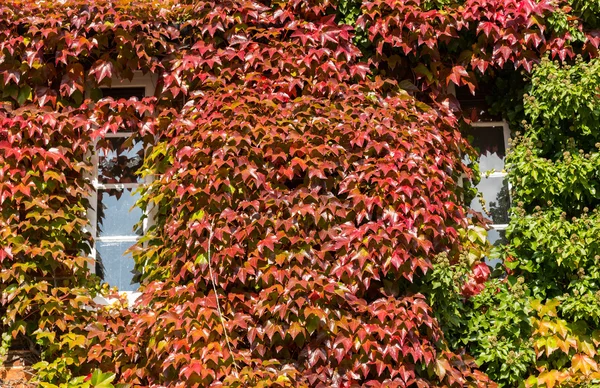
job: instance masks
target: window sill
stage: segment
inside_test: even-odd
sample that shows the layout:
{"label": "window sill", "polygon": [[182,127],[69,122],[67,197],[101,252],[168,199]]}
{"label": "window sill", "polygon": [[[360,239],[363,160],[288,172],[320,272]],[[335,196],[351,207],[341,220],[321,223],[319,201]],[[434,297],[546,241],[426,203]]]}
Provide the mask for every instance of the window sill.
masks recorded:
{"label": "window sill", "polygon": [[[137,300],[141,296],[141,292],[135,291],[120,291],[119,294],[126,297],[128,302],[129,307],[133,306]],[[119,302],[119,298],[109,298],[98,295],[92,300],[100,305],[108,306]]]}

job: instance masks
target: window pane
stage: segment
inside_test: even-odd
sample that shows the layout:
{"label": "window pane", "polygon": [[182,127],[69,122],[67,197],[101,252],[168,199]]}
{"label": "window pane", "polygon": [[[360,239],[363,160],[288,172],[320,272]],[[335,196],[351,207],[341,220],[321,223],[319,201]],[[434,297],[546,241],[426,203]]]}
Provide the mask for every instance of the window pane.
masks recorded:
{"label": "window pane", "polygon": [[132,284],[134,264],[133,258],[130,254],[124,255],[125,250],[132,246],[134,242],[110,242],[96,241],[96,253],[97,257],[96,272],[105,282],[112,286],[117,286],[120,291],[136,291],[140,284]]}
{"label": "window pane", "polygon": [[[506,238],[506,230],[501,230],[492,229],[488,231],[488,240],[494,247],[506,244],[508,242]],[[486,257],[485,261],[490,267],[495,268],[498,264],[502,262],[501,259],[497,258],[490,259]]]}
{"label": "window pane", "polygon": [[128,99],[134,97],[141,101],[145,96],[145,87],[117,87],[115,88],[102,88],[100,89],[102,93],[102,97],[106,98],[107,97],[111,97],[116,100],[121,99]]}
{"label": "window pane", "polygon": [[506,153],[504,141],[504,128],[501,126],[497,126],[493,127],[479,127],[471,128],[468,135],[472,136],[471,145],[479,151],[480,158],[479,159],[480,171],[485,172],[493,169],[497,171],[502,171],[504,168],[505,153]]}
{"label": "window pane", "polygon": [[488,231],[488,241],[494,246],[498,246],[506,244],[508,242],[506,238],[506,230],[502,230],[492,229]]}
{"label": "window pane", "polygon": [[135,173],[142,167],[144,151],[141,141],[131,143],[128,138],[109,138],[104,140],[98,147],[98,178],[100,183],[135,183],[140,181],[140,177]]}
{"label": "window pane", "polygon": [[[482,177],[480,182],[477,186],[478,191],[481,193],[485,202],[486,209],[489,211],[491,219],[494,224],[506,224],[509,220],[508,213],[510,206],[510,200],[508,186],[508,181],[506,177]],[[478,196],[470,203],[470,208],[475,211],[480,212],[486,215],[481,205]]]}
{"label": "window pane", "polygon": [[456,87],[456,97],[460,104],[460,106],[464,116],[474,121],[484,122],[485,121],[499,121],[503,119],[500,114],[491,115],[489,111],[490,107],[486,100],[486,96],[490,96],[495,92],[492,84],[483,82],[479,82],[474,96],[467,86]]}
{"label": "window pane", "polygon": [[116,189],[110,189],[106,190],[98,190],[97,217],[97,236],[129,236],[136,235],[141,236],[142,232],[141,227],[134,231],[134,225],[142,218],[142,210],[138,207],[134,207],[135,203],[140,197],[138,193],[134,193],[135,189],[126,189],[122,190]]}

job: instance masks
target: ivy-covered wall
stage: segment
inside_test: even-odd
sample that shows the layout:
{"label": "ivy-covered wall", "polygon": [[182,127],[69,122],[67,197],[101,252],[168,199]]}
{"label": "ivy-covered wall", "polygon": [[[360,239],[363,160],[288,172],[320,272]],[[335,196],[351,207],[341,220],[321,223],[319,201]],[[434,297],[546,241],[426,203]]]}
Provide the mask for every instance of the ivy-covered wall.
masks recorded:
{"label": "ivy-covered wall", "polygon": [[[431,1],[119,1],[13,1],[0,6],[0,358],[11,349],[29,349],[39,362],[34,367],[43,386],[100,386],[118,382],[135,386],[284,386],[296,387],[415,386],[544,386],[594,384],[598,377],[597,218],[598,195],[597,60],[596,8],[591,3],[505,0]],[[111,306],[96,305],[92,298],[113,293],[91,270],[88,216],[93,144],[126,125],[149,144],[140,175],[154,178],[141,192],[140,208],[153,211],[153,224],[133,251],[142,295],[133,307],[119,301]],[[468,125],[448,85],[465,86],[475,93],[483,82],[494,86],[489,108],[503,113],[515,133],[508,161],[513,203],[508,245],[490,252],[481,216],[468,217],[467,205],[475,193],[477,165],[463,162],[477,157],[460,130]],[[131,79],[134,71],[153,74],[158,81],[155,95],[138,100],[98,99],[98,88],[110,86],[113,79]],[[495,254],[505,262],[493,272],[482,260]]]}

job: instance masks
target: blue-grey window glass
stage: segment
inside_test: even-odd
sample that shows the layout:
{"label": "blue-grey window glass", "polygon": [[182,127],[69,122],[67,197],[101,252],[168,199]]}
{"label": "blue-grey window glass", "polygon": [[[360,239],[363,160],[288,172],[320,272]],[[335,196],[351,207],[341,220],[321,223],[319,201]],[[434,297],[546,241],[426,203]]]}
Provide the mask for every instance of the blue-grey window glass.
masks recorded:
{"label": "blue-grey window glass", "polygon": [[131,254],[125,254],[125,251],[135,243],[134,241],[128,242],[118,241],[120,242],[102,241],[97,241],[96,246],[97,262],[96,273],[100,275],[104,281],[113,286],[117,286],[120,291],[136,291],[140,284],[132,283],[134,264]]}

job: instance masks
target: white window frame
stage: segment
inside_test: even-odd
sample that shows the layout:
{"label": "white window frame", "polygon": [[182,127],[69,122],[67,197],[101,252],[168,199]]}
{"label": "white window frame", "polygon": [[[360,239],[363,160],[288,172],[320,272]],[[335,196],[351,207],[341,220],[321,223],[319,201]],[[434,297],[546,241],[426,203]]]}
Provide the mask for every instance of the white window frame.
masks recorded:
{"label": "white window frame", "polygon": [[[96,265],[96,244],[98,241],[105,242],[131,242],[132,245],[141,238],[139,236],[130,235],[124,236],[107,236],[101,237],[97,235],[97,221],[98,191],[103,190],[115,189],[120,190],[131,189],[135,189],[152,182],[153,176],[146,176],[142,182],[116,184],[100,183],[98,174],[99,162],[99,155],[97,151],[97,141],[94,142],[91,154],[92,168],[92,174],[90,178],[92,184],[93,190],[89,197],[90,207],[87,212],[90,228],[89,232],[92,234],[94,242],[89,256],[91,260],[90,272],[95,273]],[[144,75],[141,71],[135,71],[132,80],[112,78],[110,86],[106,87],[111,89],[143,87],[145,91],[144,96],[149,97],[155,95],[156,85],[156,77],[149,73]],[[152,217],[153,212],[152,209],[146,209],[142,223],[142,228],[144,235],[153,222]],[[131,306],[141,294],[139,291],[121,291],[120,289],[119,293],[127,298]],[[134,132],[118,132],[116,133],[107,133],[104,138],[108,139],[115,138],[121,138],[128,139]],[[116,301],[99,296],[96,296],[95,301],[101,304],[109,304]],[[89,88],[86,89],[86,98],[90,98]]]}
{"label": "white window frame", "polygon": [[[509,141],[511,132],[507,122],[504,120],[500,121],[481,121],[469,123],[472,128],[482,128],[503,127],[503,137],[504,141],[505,153],[508,152],[510,145]],[[508,185],[509,195],[509,199],[512,203],[512,199],[510,199],[511,183],[507,178],[508,174],[505,168],[501,171],[495,171],[489,174],[485,172],[480,172],[481,179],[490,178],[501,178],[506,179]],[[502,231],[507,229],[508,224],[497,224],[493,223],[489,225],[493,230]],[[510,213],[508,216],[510,217]]]}
{"label": "white window frame", "polygon": [[[505,152],[506,154],[510,147],[509,141],[511,133],[508,123],[505,119],[500,121],[483,121],[471,122],[470,125],[473,128],[478,128],[503,127],[503,133]],[[507,179],[509,194],[509,200],[512,204],[512,200],[510,197],[510,192],[512,187],[510,182],[507,178],[508,174],[505,168],[500,172],[495,171],[490,174],[484,172],[480,172],[481,178],[494,177]],[[493,224],[489,224],[490,228],[499,232],[507,230],[508,224]],[[450,81],[447,88],[448,93],[456,97],[456,89],[457,85]],[[509,220],[510,218],[510,214],[508,214]],[[462,180],[461,185],[462,187]]]}

